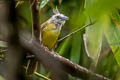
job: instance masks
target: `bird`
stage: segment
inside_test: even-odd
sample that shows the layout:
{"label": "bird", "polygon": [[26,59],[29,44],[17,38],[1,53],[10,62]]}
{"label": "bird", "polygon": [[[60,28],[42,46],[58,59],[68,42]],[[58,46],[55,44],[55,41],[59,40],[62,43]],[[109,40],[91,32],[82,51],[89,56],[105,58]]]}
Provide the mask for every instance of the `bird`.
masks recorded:
{"label": "bird", "polygon": [[54,15],[46,21],[39,27],[41,27],[40,30],[41,30],[40,37],[39,37],[42,44],[48,48],[50,50],[54,49],[57,41],[61,32],[61,29],[64,25],[66,21],[66,20],[70,19],[68,17],[58,11],[57,6],[55,10],[54,8],[53,11]]}
{"label": "bird", "polygon": [[[55,46],[59,37],[59,36],[61,32],[61,30],[64,25],[66,21],[67,19],[68,21],[68,17],[63,14],[61,14],[58,10],[56,6],[56,9],[53,9],[53,14],[54,12],[53,16],[46,21],[42,24],[40,26],[40,34],[39,38],[40,42],[41,43],[49,49],[49,50],[54,52]],[[38,62],[36,59],[32,59],[34,60],[30,60],[27,66],[27,72],[28,74],[32,74],[37,70]]]}

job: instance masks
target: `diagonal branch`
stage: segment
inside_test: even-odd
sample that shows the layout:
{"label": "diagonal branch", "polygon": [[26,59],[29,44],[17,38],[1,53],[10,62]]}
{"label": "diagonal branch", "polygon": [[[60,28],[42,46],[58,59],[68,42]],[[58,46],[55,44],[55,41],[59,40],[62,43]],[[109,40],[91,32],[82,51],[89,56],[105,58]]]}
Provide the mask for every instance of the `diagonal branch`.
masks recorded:
{"label": "diagonal branch", "polygon": [[41,64],[43,64],[50,72],[55,74],[59,74],[59,72],[66,72],[72,75],[73,76],[77,77],[82,78],[85,80],[88,80],[89,78],[89,76],[91,76],[95,78],[97,80],[111,80],[101,75],[95,73],[83,67],[76,64],[61,56],[56,53],[55,55],[55,52],[51,52],[44,47],[44,46],[39,44],[39,42],[38,42],[34,40],[35,41],[30,42],[26,39],[27,38],[22,36],[21,38],[21,42],[24,48],[25,48],[34,54],[38,60],[39,62],[40,60]]}

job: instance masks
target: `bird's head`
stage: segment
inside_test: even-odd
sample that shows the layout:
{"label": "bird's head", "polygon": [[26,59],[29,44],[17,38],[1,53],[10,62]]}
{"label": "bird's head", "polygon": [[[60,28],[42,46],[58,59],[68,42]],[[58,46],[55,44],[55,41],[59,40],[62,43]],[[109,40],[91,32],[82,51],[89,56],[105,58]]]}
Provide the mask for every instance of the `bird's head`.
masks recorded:
{"label": "bird's head", "polygon": [[66,20],[68,20],[68,17],[60,13],[57,8],[55,9],[53,9],[53,11],[54,15],[51,17],[50,22],[54,23],[54,24],[63,26]]}

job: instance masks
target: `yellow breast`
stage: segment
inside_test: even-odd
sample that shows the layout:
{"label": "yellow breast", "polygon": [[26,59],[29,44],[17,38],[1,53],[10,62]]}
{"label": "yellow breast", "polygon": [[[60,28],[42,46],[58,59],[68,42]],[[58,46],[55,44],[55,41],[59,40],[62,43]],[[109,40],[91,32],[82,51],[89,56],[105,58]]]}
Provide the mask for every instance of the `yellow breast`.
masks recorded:
{"label": "yellow breast", "polygon": [[58,39],[60,32],[60,30],[55,29],[55,25],[53,24],[50,24],[46,25],[47,26],[43,29],[42,36],[42,43],[50,49],[52,49],[55,45]]}

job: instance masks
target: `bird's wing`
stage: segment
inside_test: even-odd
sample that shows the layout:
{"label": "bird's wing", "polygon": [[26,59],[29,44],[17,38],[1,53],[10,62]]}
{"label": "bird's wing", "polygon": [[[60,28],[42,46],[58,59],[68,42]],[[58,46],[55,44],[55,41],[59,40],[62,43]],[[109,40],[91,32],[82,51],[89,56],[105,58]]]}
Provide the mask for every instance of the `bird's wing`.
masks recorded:
{"label": "bird's wing", "polygon": [[40,30],[40,34],[39,39],[41,43],[42,40],[42,33],[44,28],[48,25],[48,21],[44,22],[42,25],[41,23]]}
{"label": "bird's wing", "polygon": [[44,28],[48,25],[48,21],[44,22],[43,25],[42,23],[40,28],[41,32],[42,32]]}

